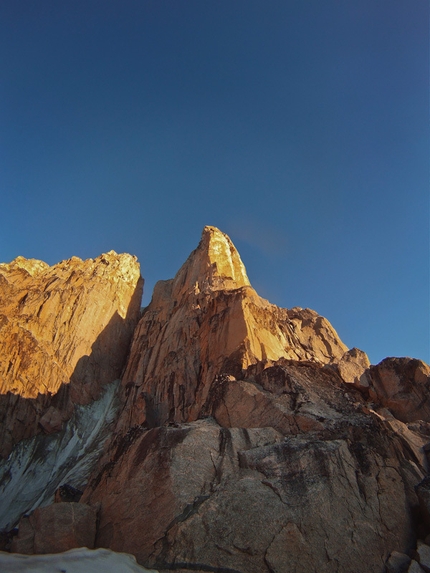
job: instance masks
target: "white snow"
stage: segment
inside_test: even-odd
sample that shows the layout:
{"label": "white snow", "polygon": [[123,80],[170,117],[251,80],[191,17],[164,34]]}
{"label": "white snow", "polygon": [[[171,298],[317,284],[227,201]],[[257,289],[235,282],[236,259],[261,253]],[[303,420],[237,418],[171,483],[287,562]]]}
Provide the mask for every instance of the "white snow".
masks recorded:
{"label": "white snow", "polygon": [[148,570],[137,564],[134,556],[124,553],[116,553],[107,549],[100,549],[92,550],[85,548],[76,548],[60,554],[31,555],[11,554],[0,551],[0,572],[5,573],[124,573],[158,573],[154,570]]}
{"label": "white snow", "polygon": [[100,454],[104,443],[109,434],[110,425],[114,419],[118,406],[116,397],[119,380],[109,385],[100,399],[86,406],[77,406],[73,416],[65,425],[61,432],[49,435],[39,435],[27,440],[21,441],[13,450],[7,460],[0,460],[0,529],[9,530],[15,526],[22,514],[28,513],[37,507],[46,505],[52,502],[55,491],[60,485],[67,483],[78,489],[83,489]]}

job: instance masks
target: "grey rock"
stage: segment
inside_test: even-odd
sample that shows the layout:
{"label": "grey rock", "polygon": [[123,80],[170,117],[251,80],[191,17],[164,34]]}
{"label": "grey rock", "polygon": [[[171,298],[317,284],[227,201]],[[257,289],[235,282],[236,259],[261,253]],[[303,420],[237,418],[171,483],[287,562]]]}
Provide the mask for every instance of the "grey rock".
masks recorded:
{"label": "grey rock", "polygon": [[407,571],[407,573],[425,573],[417,561],[413,560],[412,560],[410,565]]}
{"label": "grey rock", "polygon": [[393,551],[387,561],[386,566],[386,573],[407,573],[409,566],[411,562],[411,558],[406,554],[395,551]]}
{"label": "grey rock", "polygon": [[118,443],[116,452],[84,493],[83,500],[90,503],[101,503],[100,522],[97,544],[134,554],[144,566],[167,570],[171,567],[208,570],[227,569],[249,573],[260,573],[268,569],[277,573],[317,571],[321,573],[362,573],[364,562],[368,573],[381,573],[381,564],[395,548],[408,546],[411,541],[411,526],[399,462],[393,457],[384,459],[379,452],[384,444],[375,442],[374,428],[361,428],[363,447],[343,439],[320,439],[306,435],[286,439],[272,428],[258,429],[223,428],[209,419],[178,426],[142,430],[126,442]]}
{"label": "grey rock", "polygon": [[420,564],[421,567],[428,573],[430,572],[430,546],[421,542],[418,542],[417,548],[416,553],[417,551],[418,560]]}

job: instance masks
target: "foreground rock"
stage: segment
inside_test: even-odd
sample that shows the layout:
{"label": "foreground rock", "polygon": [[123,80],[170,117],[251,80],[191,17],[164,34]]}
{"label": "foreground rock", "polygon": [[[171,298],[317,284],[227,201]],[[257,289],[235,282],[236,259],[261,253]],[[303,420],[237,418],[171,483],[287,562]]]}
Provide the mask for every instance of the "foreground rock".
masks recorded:
{"label": "foreground rock", "polygon": [[137,431],[124,442],[118,443],[112,462],[104,467],[84,497],[88,503],[101,503],[100,524],[96,544],[133,553],[140,563],[162,569],[185,568],[212,571],[228,569],[247,573],[303,571],[361,573],[365,562],[367,572],[381,572],[383,563],[393,549],[412,547],[413,541],[407,487],[401,477],[414,469],[402,459],[376,422],[363,418],[359,427],[357,414],[357,426],[339,426],[337,439],[308,434],[285,438],[273,428],[222,428],[210,419],[182,425],[178,428],[168,427]]}
{"label": "foreground rock", "polygon": [[36,554],[59,553],[80,547],[94,548],[97,513],[95,509],[83,504],[62,502],[36,509],[30,516],[21,518],[19,526],[19,535],[13,539],[12,552],[26,554]]}
{"label": "foreground rock", "polygon": [[112,251],[95,259],[83,261],[75,257],[51,267],[40,261],[17,258],[11,264],[0,264],[0,455],[7,456],[15,443],[43,431],[48,433],[60,430],[64,421],[70,417],[74,404],[86,404],[98,398],[104,385],[119,377],[128,351],[130,339],[139,316],[142,285],[138,262],[131,255],[118,255]]}

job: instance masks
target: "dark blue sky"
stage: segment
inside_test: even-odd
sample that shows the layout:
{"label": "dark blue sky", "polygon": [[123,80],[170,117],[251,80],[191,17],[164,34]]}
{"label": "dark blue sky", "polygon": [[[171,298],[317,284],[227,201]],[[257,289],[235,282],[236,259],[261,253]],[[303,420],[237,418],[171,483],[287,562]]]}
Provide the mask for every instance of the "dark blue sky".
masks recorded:
{"label": "dark blue sky", "polygon": [[429,361],[429,8],[427,0],[169,0],[1,0],[0,9],[0,193],[2,209],[0,260],[7,262],[19,255],[41,259],[51,264],[74,255],[89,258],[111,249],[138,255],[146,282],[144,304],[148,304],[155,281],[172,277],[198,242],[203,225],[215,225],[230,235],[240,252],[253,285],[262,296],[281,306],[311,307],[329,319],[347,345],[363,348],[374,364],[387,356],[412,356]]}

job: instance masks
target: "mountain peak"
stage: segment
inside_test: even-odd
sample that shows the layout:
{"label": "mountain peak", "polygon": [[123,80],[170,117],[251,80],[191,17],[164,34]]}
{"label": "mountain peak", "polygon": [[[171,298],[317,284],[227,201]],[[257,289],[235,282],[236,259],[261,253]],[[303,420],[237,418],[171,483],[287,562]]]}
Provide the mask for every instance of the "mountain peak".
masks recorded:
{"label": "mountain peak", "polygon": [[185,292],[205,292],[217,290],[233,290],[245,286],[250,286],[245,267],[237,250],[228,236],[215,227],[211,226],[205,226],[198,246],[190,255],[175,277],[173,288],[175,293],[179,295]]}

